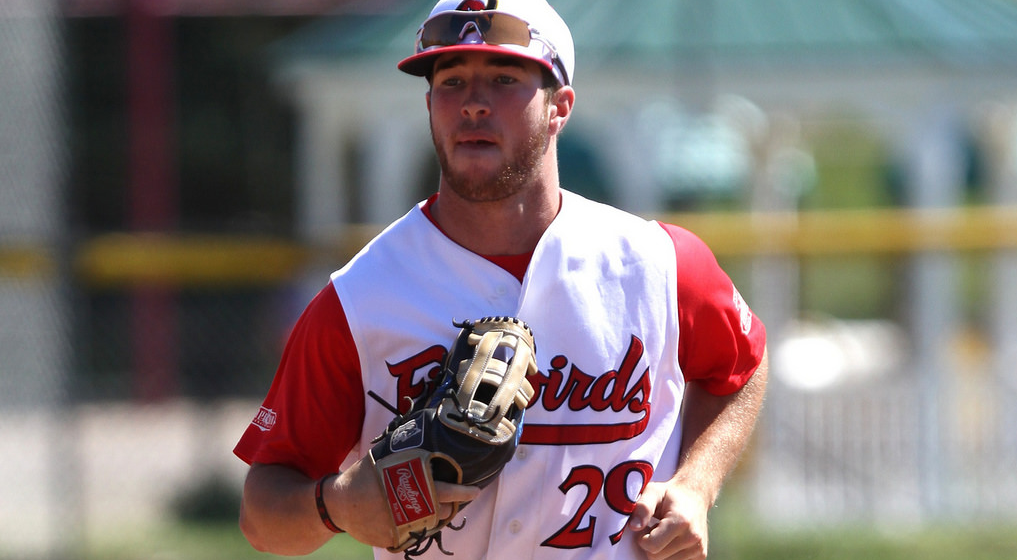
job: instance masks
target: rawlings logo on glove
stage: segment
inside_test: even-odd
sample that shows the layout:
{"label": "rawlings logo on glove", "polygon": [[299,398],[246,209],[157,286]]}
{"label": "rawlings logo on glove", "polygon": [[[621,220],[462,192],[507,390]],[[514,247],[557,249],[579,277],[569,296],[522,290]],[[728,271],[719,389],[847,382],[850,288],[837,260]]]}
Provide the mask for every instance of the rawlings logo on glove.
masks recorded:
{"label": "rawlings logo on glove", "polygon": [[382,469],[382,476],[390,507],[397,525],[403,525],[427,518],[435,514],[434,498],[427,485],[428,479],[422,459],[420,457]]}
{"label": "rawlings logo on glove", "polygon": [[409,413],[400,416],[397,410],[386,404],[398,416],[374,442],[370,455],[387,497],[394,524],[394,545],[388,548],[393,552],[404,551],[406,558],[422,554],[434,543],[447,554],[441,543],[441,530],[448,525],[451,520],[467,503],[455,503],[451,514],[443,519],[438,518],[434,481],[483,487],[494,480],[514,454],[523,426],[524,411],[534,392],[526,377],[537,372],[532,332],[522,321],[509,317],[487,317],[476,321],[454,323],[461,331],[447,354],[434,392],[417,399]]}

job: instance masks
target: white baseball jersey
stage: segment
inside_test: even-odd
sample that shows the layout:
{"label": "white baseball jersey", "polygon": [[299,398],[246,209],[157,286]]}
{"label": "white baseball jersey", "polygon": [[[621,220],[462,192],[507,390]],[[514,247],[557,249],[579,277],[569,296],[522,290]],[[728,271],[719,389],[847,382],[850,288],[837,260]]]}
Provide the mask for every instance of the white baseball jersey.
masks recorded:
{"label": "white baseball jersey", "polygon": [[[371,441],[393,419],[390,411],[363,396],[370,389],[392,404],[419,393],[425,378],[434,374],[458,330],[453,321],[505,314],[525,320],[533,330],[539,374],[529,379],[537,393],[526,412],[520,447],[498,479],[456,517],[467,519],[462,531],[443,530],[444,547],[460,558],[490,559],[642,558],[625,526],[640,489],[653,478],[668,479],[676,470],[680,435],[679,413],[686,382],[679,362],[681,333],[678,240],[663,226],[565,192],[561,210],[536,247],[522,281],[492,262],[461,247],[443,234],[419,206],[391,225],[346,266],[333,274],[331,284],[346,321],[346,370],[354,366],[359,377],[329,385],[335,373],[296,374],[284,364],[306,360],[286,357],[261,411],[235,452],[247,461],[288,463],[315,477],[348,466],[368,453]],[[723,382],[740,386],[754,370],[761,353],[761,324],[751,333],[755,319],[727,280],[729,302],[721,313],[746,342],[733,343],[731,348],[702,348],[731,354]],[[336,446],[343,465],[330,468],[304,464],[322,442]],[[339,416],[324,423],[350,433],[334,436],[313,420],[318,414]],[[287,349],[287,353],[321,351],[320,342]],[[423,558],[445,558],[434,546]],[[379,549],[375,558],[402,558]],[[339,358],[308,369],[338,365]],[[324,397],[335,397],[339,402],[321,404]],[[310,412],[302,404],[313,394]]]}

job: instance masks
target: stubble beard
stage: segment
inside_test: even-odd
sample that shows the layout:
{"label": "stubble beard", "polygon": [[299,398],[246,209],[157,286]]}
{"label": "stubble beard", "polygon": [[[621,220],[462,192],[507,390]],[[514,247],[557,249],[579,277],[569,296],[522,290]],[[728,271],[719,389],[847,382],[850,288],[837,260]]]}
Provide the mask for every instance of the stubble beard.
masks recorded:
{"label": "stubble beard", "polygon": [[547,150],[549,138],[538,130],[531,132],[525,142],[511,153],[508,158],[500,167],[489,172],[485,172],[472,167],[468,169],[457,169],[452,165],[448,152],[431,127],[433,143],[438,157],[443,180],[454,193],[466,200],[473,202],[492,202],[506,199],[524,190],[526,186],[535,182],[539,177],[541,160]]}

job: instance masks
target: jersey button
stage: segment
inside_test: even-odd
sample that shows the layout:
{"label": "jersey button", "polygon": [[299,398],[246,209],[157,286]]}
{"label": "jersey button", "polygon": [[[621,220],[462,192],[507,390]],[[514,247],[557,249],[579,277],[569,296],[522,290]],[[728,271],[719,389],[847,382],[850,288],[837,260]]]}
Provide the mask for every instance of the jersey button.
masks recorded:
{"label": "jersey button", "polygon": [[526,448],[524,447],[520,447],[516,449],[515,458],[519,460],[523,460],[527,457],[528,453]]}
{"label": "jersey button", "polygon": [[522,525],[520,521],[516,520],[512,520],[509,524],[509,529],[510,533],[514,534],[518,534],[522,529]]}

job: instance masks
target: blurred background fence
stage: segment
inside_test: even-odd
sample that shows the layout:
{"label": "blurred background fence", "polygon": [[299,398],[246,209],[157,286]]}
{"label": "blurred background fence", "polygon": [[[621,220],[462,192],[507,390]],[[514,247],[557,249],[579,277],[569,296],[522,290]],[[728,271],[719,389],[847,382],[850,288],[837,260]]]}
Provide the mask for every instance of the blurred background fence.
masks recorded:
{"label": "blurred background fence", "polygon": [[[0,9],[0,558],[77,558],[106,538],[192,516],[233,520],[245,466],[230,453],[267,390],[289,328],[312,294],[381,226],[435,188],[437,170],[430,152],[422,85],[393,70],[432,0],[169,1],[151,0],[5,0]],[[644,215],[683,225],[707,240],[769,330],[773,382],[758,437],[739,473],[747,518],[771,528],[862,525],[917,527],[943,522],[1017,522],[1017,203],[1017,3],[1009,0],[901,0],[841,2],[719,0],[597,3],[551,0],[572,26],[577,41],[579,105],[560,150],[564,186]]]}

